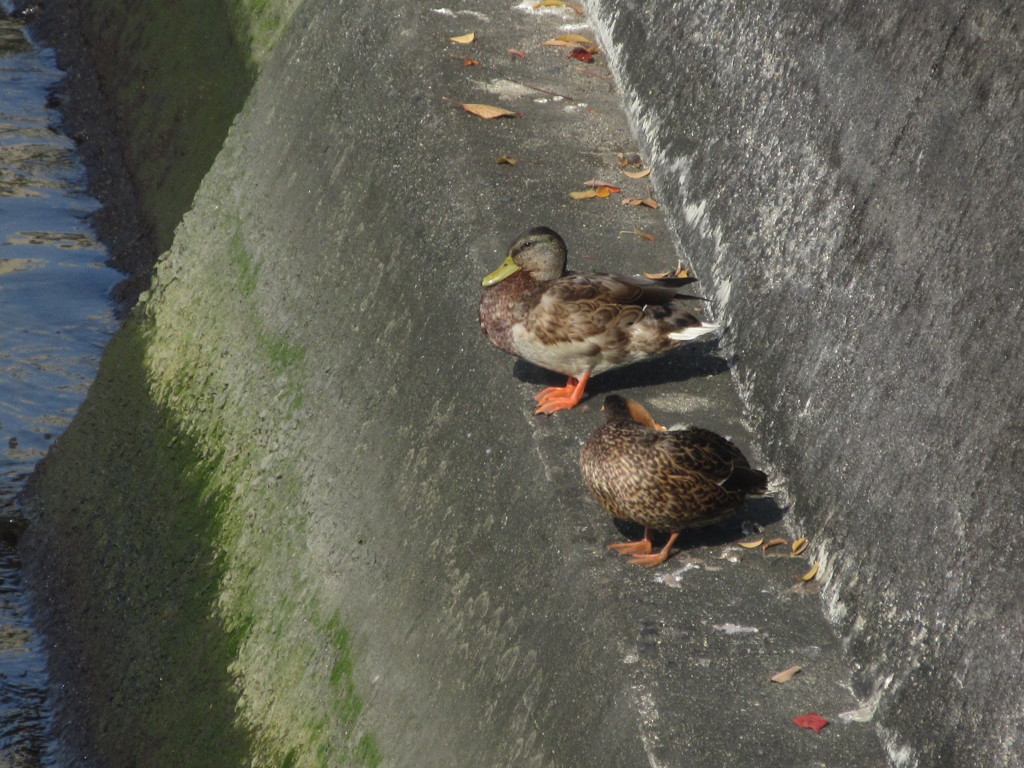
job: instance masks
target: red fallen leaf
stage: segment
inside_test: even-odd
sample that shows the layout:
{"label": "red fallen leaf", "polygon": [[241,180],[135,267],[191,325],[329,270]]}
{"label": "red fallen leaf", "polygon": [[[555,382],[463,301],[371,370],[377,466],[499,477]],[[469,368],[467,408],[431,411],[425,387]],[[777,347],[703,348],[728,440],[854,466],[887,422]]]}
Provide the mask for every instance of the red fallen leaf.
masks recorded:
{"label": "red fallen leaf", "polygon": [[510,49],[506,49],[506,52],[513,55],[524,59],[526,58],[526,54],[520,50],[512,48],[508,48]]}
{"label": "red fallen leaf", "polygon": [[477,66],[481,63],[477,60],[466,57],[468,58],[464,58],[464,66]]}
{"label": "red fallen leaf", "polygon": [[829,721],[823,718],[819,715],[815,713],[809,713],[804,715],[798,716],[793,719],[793,723],[797,726],[814,730],[817,734],[825,727],[829,725]]}
{"label": "red fallen leaf", "polygon": [[579,47],[575,47],[570,51],[569,56],[577,59],[585,63],[591,63],[594,58],[593,54],[585,48]]}

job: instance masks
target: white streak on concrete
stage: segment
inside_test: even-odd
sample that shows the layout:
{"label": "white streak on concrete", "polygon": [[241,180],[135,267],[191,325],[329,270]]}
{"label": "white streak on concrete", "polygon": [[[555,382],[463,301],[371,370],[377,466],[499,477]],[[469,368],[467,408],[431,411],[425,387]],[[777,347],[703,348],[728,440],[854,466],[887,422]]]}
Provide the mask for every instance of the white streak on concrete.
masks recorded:
{"label": "white streak on concrete", "polygon": [[759,633],[759,629],[755,627],[741,625],[729,622],[721,624],[712,625],[712,629],[719,631],[731,636],[735,635],[750,634],[754,634]]}
{"label": "white streak on concrete", "polygon": [[652,694],[648,691],[640,690],[638,686],[635,690],[637,706],[641,719],[639,725],[640,737],[651,768],[666,768],[665,764],[658,760],[654,752],[658,745],[658,740],[655,732],[660,716]]}

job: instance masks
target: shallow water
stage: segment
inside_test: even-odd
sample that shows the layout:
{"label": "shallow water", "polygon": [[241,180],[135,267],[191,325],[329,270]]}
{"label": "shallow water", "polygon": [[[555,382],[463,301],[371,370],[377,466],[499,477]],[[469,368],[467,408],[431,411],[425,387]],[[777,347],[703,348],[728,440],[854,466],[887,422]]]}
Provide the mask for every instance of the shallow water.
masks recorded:
{"label": "shallow water", "polygon": [[20,21],[5,17],[10,6],[0,5],[0,766],[55,766],[69,763],[52,736],[43,641],[35,634],[20,581],[20,567],[9,522],[20,519],[17,498],[29,473],[73,417],[94,376],[102,349],[116,325],[109,291],[121,275],[104,265],[107,251],[94,240],[88,217],[99,205],[87,195],[85,173],[77,158],[73,142],[58,132],[59,114],[47,103],[61,76],[51,52],[27,41]]}

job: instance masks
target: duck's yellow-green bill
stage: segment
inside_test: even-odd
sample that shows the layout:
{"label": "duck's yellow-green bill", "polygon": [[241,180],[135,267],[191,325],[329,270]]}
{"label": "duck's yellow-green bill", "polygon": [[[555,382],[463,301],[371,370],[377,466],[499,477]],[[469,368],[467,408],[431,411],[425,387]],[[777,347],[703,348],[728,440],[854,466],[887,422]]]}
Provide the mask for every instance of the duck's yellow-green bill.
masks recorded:
{"label": "duck's yellow-green bill", "polygon": [[489,274],[483,279],[482,284],[485,287],[493,285],[505,279],[518,271],[521,268],[515,263],[510,254],[498,268]]}

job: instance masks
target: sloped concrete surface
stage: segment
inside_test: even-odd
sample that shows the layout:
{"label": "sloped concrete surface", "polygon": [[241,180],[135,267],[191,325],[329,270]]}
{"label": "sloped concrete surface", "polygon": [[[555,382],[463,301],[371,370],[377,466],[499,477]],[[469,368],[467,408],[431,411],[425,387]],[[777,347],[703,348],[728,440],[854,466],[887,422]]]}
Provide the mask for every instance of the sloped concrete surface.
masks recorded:
{"label": "sloped concrete surface", "polygon": [[[230,764],[640,766],[964,764],[970,752],[1012,764],[1015,688],[999,670],[1014,669],[1012,485],[1015,348],[1010,335],[983,336],[999,316],[1012,329],[1018,220],[1007,214],[1017,184],[1014,13],[954,6],[825,10],[594,2],[585,18],[570,8],[484,2],[432,7],[390,0],[366,5],[306,0],[269,56],[143,301],[114,345],[88,404],[47,460],[36,481],[38,517],[23,547],[48,606],[70,737],[95,764],[197,764],[182,754],[218,755],[216,727],[191,748],[178,704],[195,678],[199,701],[232,714]],[[549,377],[490,348],[475,323],[479,283],[520,230],[544,223],[565,235],[574,267],[632,272],[693,265],[724,338],[596,381],[584,406],[548,419],[532,415],[532,395]],[[623,535],[584,493],[575,466],[578,443],[598,425],[600,396],[615,390],[642,399],[662,422],[688,421],[731,434],[781,485],[774,498],[748,503],[738,522],[703,533],[660,570],[637,570],[604,549]],[[616,154],[637,151],[603,55],[588,65],[540,42],[592,22],[613,62],[662,210],[567,197],[593,177],[619,183],[630,198],[652,194],[651,180],[623,177]],[[811,549],[800,559],[738,548],[742,519],[764,525],[766,536],[810,536]],[[485,122],[461,109],[460,102],[504,105],[522,117]],[[833,722],[819,734],[795,727],[791,718],[814,710]],[[783,686],[768,677],[796,663],[805,671]],[[822,561],[822,583],[798,580],[812,560]],[[141,625],[154,660],[125,632]],[[168,693],[164,659],[173,659],[178,690]],[[470,47],[447,41],[473,29],[480,39]]]}

